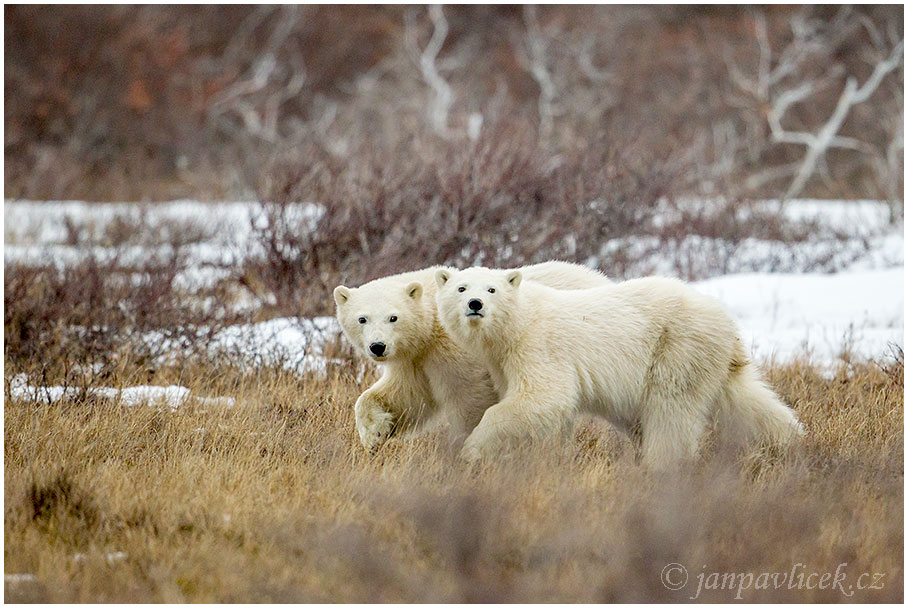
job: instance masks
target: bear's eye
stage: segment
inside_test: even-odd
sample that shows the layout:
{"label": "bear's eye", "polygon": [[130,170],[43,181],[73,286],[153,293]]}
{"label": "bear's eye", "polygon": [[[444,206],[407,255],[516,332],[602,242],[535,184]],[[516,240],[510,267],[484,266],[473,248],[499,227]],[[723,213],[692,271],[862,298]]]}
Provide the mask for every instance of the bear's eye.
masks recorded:
{"label": "bear's eye", "polygon": [[367,320],[365,317],[362,316],[358,318],[358,322],[361,324],[365,324]]}
{"label": "bear's eye", "polygon": [[488,292],[492,294],[496,292],[495,288],[488,288]]}
{"label": "bear's eye", "polygon": [[396,322],[398,318],[396,315],[392,315],[391,317],[390,315],[389,321],[392,323]]}
{"label": "bear's eye", "polygon": [[462,286],[458,288],[458,292],[461,293],[465,292],[466,291],[466,287]]}

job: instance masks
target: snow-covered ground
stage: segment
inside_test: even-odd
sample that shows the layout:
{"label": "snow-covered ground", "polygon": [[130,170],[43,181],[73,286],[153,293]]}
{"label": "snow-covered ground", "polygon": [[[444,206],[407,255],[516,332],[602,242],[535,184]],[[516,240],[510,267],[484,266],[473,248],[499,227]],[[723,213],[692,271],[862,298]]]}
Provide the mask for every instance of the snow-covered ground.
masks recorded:
{"label": "snow-covered ground", "polygon": [[[170,386],[137,386],[120,388],[106,387],[91,387],[85,390],[90,397],[103,398],[117,401],[124,406],[130,407],[148,404],[159,405],[174,411],[186,404],[190,403],[202,406],[214,406],[232,408],[235,404],[234,398],[225,397],[202,397],[192,396],[189,388],[172,385]],[[29,386],[27,377],[22,373],[10,380],[10,393],[13,398],[39,402],[55,402],[65,398],[73,398],[79,396],[81,389],[77,387],[51,386]]]}
{"label": "snow-covered ground", "polygon": [[854,271],[830,274],[740,274],[723,276],[696,283],[695,288],[720,300],[727,306],[737,321],[754,359],[784,362],[800,356],[809,356],[812,361],[822,365],[831,363],[846,351],[858,358],[875,358],[891,354],[890,345],[903,346],[903,270],[902,266],[882,270]]}
{"label": "snow-covered ground", "polygon": [[[193,233],[198,237],[180,248],[190,267],[177,280],[188,289],[210,284],[227,276],[232,267],[262,255],[254,231],[265,224],[260,205],[249,202],[208,202],[178,201],[155,203],[90,203],[75,201],[5,201],[4,259],[7,263],[72,265],[92,254],[102,262],[118,255],[121,266],[135,265],[150,259],[164,259],[174,252],[169,235]],[[787,203],[780,214],[795,228],[810,227],[811,239],[789,243],[751,238],[732,244],[723,239],[692,235],[664,242],[656,237],[638,235],[611,239],[600,245],[599,260],[612,260],[618,251],[630,262],[626,271],[632,276],[651,274],[708,277],[721,268],[726,274],[746,272],[792,272],[890,268],[903,265],[903,231],[889,225],[889,206],[875,201],[834,201],[798,200]],[[287,207],[290,221],[305,226],[319,217],[324,208],[310,202]],[[117,226],[141,226],[146,236],[138,244],[132,240],[115,246],[110,242]],[[659,226],[678,222],[686,204],[676,207],[659,210],[653,222]],[[776,202],[763,202],[737,211],[737,219],[744,224],[752,213],[777,211]],[[695,208],[705,202],[691,201],[687,206]],[[586,263],[597,266],[595,256]]]}
{"label": "snow-covered ground", "polygon": [[[890,354],[894,345],[903,347],[903,227],[889,224],[889,206],[876,201],[827,201],[803,200],[788,202],[782,211],[789,220],[811,227],[811,239],[793,244],[747,239],[735,245],[719,240],[690,236],[669,244],[653,243],[640,237],[612,240],[602,245],[604,252],[621,249],[640,262],[640,268],[655,274],[676,275],[679,258],[691,260],[691,272],[698,277],[697,265],[709,266],[721,256],[728,274],[693,283],[695,288],[718,298],[731,310],[755,359],[781,362],[805,355],[819,365],[831,365],[847,349],[854,358],[881,358]],[[113,248],[105,243],[105,232],[112,222],[140,219],[163,235],[172,226],[194,226],[200,237],[185,252],[191,262],[185,285],[198,285],[222,277],[226,268],[256,254],[252,231],[260,215],[254,203],[203,203],[188,201],[147,204],[93,204],[78,202],[44,202],[6,201],[4,207],[4,255],[6,263],[41,264],[51,262],[63,268],[85,256],[87,248],[72,244],[74,231],[89,235],[96,256],[112,255]],[[276,319],[261,323],[227,328],[217,336],[210,349],[238,356],[248,364],[277,363],[301,371],[325,369],[322,346],[340,331],[332,318]],[[159,242],[131,244],[126,253],[139,259],[167,253],[166,239]],[[318,205],[302,204],[297,208],[302,218],[315,219],[322,212]],[[672,222],[674,212],[668,210],[660,221]],[[767,202],[762,205],[772,209],[777,203]]]}
{"label": "snow-covered ground", "polygon": [[[4,262],[32,265],[53,264],[62,269],[92,255],[101,262],[112,260],[116,255],[121,266],[137,265],[150,259],[165,260],[175,252],[171,236],[184,240],[188,234],[196,237],[182,246],[179,253],[187,259],[189,269],[177,277],[178,284],[189,289],[210,285],[228,275],[230,268],[262,253],[255,238],[255,231],[265,225],[265,217],[259,204],[250,202],[204,202],[180,200],[160,203],[91,203],[79,201],[4,201]],[[309,202],[287,206],[288,220],[304,226],[317,220],[325,209]],[[129,232],[130,227],[142,227],[124,243],[113,243],[117,236]]]}
{"label": "snow-covered ground", "polygon": [[[232,363],[252,367],[260,365],[276,365],[302,373],[311,372],[324,372],[330,360],[323,355],[325,344],[341,335],[340,327],[335,318],[322,316],[313,318],[277,318],[258,323],[229,326],[216,334],[207,346],[212,356],[227,355]],[[161,351],[178,354],[179,350],[156,332],[145,337],[146,341],[159,346]]]}
{"label": "snow-covered ground", "polygon": [[[633,276],[658,275],[703,278],[715,276],[720,268],[722,274],[751,273],[796,273],[815,272],[832,273],[847,270],[867,270],[891,268],[903,265],[903,229],[889,224],[890,210],[888,205],[874,201],[843,201],[795,200],[788,203],[780,210],[777,202],[762,202],[736,210],[736,220],[743,225],[760,217],[753,214],[773,214],[777,212],[795,234],[810,235],[807,239],[784,242],[748,237],[734,244],[725,239],[692,234],[682,235],[679,239],[661,240],[657,237],[632,235],[607,241],[600,246],[600,258],[608,260],[620,252],[629,260]],[[693,201],[673,209],[660,210],[654,223],[665,226],[680,222],[686,207],[703,210],[704,202]],[[587,263],[594,267],[596,258]]]}

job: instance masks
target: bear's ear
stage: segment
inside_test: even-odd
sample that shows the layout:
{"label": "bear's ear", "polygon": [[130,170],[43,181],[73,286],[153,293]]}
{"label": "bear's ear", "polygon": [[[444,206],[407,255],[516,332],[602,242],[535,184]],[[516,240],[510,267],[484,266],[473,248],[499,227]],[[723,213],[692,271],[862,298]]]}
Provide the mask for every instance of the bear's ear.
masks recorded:
{"label": "bear's ear", "polygon": [[420,300],[422,295],[423,289],[422,283],[418,281],[415,281],[407,285],[405,292],[408,297],[416,301]]}
{"label": "bear's ear", "polygon": [[336,287],[333,292],[334,299],[336,303],[340,306],[346,303],[349,299],[351,294],[350,289],[342,285]]}
{"label": "bear's ear", "polygon": [[521,271],[517,270],[511,270],[506,276],[506,282],[513,288],[517,288],[520,284],[522,280],[522,275]]}
{"label": "bear's ear", "polygon": [[451,272],[446,269],[438,269],[435,274],[435,279],[438,286],[441,287],[445,285],[451,277]]}

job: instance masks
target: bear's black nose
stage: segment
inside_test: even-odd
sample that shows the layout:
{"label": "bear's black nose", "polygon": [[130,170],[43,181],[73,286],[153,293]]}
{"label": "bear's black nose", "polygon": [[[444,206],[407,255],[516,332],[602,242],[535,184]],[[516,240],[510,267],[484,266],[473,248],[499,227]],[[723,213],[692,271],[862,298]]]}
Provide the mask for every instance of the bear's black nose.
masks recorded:
{"label": "bear's black nose", "polygon": [[370,344],[369,348],[372,353],[376,356],[381,356],[385,353],[386,345],[381,342],[375,342]]}
{"label": "bear's black nose", "polygon": [[475,312],[479,311],[483,308],[483,304],[481,300],[477,299],[471,299],[468,303],[468,308]]}

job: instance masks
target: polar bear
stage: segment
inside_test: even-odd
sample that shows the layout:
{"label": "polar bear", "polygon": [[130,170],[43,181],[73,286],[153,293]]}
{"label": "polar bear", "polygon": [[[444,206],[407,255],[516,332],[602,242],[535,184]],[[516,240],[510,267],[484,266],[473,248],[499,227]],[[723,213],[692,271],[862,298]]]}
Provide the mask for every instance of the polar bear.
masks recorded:
{"label": "polar bear", "polygon": [[[345,335],[356,348],[382,368],[381,378],[361,395],[355,405],[356,427],[362,443],[368,450],[374,450],[393,434],[415,428],[441,410],[447,414],[454,443],[462,441],[479,421],[484,411],[498,400],[485,366],[476,357],[465,352],[454,343],[441,326],[436,313],[434,273],[444,267],[433,267],[373,280],[357,288],[338,286],[334,291],[337,318]],[[556,288],[583,288],[609,283],[605,275],[580,265],[558,261],[551,261],[521,268],[528,285],[538,282]]]}
{"label": "polar bear", "polygon": [[523,280],[522,271],[473,268],[462,271],[436,269],[438,311],[443,328],[468,352],[477,356],[488,368],[500,401],[486,410],[462,447],[461,456],[470,461],[502,451],[507,445],[569,428],[576,411],[598,413],[630,436],[643,463],[660,469],[696,456],[703,432],[714,423],[740,441],[768,440],[782,445],[803,432],[793,412],[763,383],[756,368],[748,360],[734,322],[718,301],[695,291],[679,280],[660,278],[636,279],[589,289],[560,290]]}

